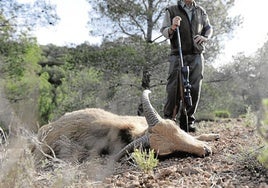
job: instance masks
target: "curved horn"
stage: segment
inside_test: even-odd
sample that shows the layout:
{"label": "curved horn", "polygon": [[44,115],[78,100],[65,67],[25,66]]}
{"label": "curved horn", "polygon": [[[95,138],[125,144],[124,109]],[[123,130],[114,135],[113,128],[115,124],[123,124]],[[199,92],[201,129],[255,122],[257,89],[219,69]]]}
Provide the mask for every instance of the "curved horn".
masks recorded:
{"label": "curved horn", "polygon": [[117,161],[119,161],[124,155],[133,151],[135,147],[139,147],[140,146],[145,147],[149,147],[149,137],[146,133],[145,135],[133,141],[127,145],[122,149],[114,156],[114,160]]}
{"label": "curved horn", "polygon": [[149,90],[144,90],[143,92],[142,99],[142,103],[144,111],[144,114],[147,122],[149,126],[149,127],[153,126],[158,123],[161,119],[160,115],[158,114],[151,104],[149,98],[149,94],[152,92]]}

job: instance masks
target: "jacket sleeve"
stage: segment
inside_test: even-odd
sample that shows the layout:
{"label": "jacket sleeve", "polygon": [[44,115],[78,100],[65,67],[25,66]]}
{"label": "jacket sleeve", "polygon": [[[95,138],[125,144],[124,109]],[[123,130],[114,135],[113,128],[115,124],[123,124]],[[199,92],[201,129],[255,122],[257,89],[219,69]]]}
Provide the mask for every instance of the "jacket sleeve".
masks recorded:
{"label": "jacket sleeve", "polygon": [[203,10],[202,18],[203,26],[202,35],[210,38],[213,30],[211,25],[207,14],[206,11]]}
{"label": "jacket sleeve", "polygon": [[160,31],[163,35],[164,37],[168,39],[172,38],[173,34],[171,36],[169,33],[169,29],[172,23],[171,22],[170,14],[168,10],[166,10],[162,24],[162,26],[160,30]]}

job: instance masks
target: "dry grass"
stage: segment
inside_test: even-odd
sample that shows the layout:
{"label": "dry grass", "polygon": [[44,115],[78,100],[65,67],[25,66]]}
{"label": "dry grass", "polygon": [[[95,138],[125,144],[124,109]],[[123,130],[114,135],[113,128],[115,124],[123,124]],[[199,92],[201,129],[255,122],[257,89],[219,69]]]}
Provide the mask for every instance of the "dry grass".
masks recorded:
{"label": "dry grass", "polygon": [[[20,135],[8,140],[12,141],[1,144],[0,153],[0,168],[1,172],[0,177],[0,187],[13,188],[18,188],[25,187],[29,188],[36,187],[42,188],[43,187],[98,187],[98,186],[102,187],[103,183],[102,182],[104,178],[112,174],[113,164],[107,164],[106,159],[98,159],[83,163],[68,163],[56,158],[52,158],[44,160],[40,163],[36,163],[35,159],[30,150],[35,139],[25,135]],[[39,144],[38,142],[33,144]]]}
{"label": "dry grass", "polygon": [[39,144],[34,135],[21,130],[21,134],[10,138],[0,145],[0,187],[15,188],[28,187],[26,188],[65,187],[76,188],[85,187],[119,187],[134,186],[139,187],[148,186],[163,187],[167,186],[172,187],[233,187],[240,185],[250,187],[258,187],[261,185],[268,186],[268,178],[265,174],[268,170],[264,168],[256,159],[257,155],[262,151],[264,146],[262,141],[256,133],[256,128],[252,125],[248,125],[248,119],[235,120],[229,119],[224,121],[212,122],[203,122],[198,125],[199,128],[196,134],[212,132],[220,133],[221,137],[220,141],[209,143],[213,145],[214,151],[213,155],[205,158],[196,158],[190,155],[182,156],[172,156],[169,158],[160,160],[158,165],[151,174],[147,174],[130,165],[109,162],[109,158],[101,158],[82,163],[67,163],[52,156],[38,164],[31,152],[32,144],[38,145]]}

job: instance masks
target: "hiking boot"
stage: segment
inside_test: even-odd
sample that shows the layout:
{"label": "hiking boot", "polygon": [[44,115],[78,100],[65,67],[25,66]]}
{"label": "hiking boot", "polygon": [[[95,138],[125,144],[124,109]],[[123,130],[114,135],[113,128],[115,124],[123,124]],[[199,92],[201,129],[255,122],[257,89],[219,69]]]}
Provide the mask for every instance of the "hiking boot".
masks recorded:
{"label": "hiking boot", "polygon": [[195,128],[194,124],[190,124],[188,128],[190,130],[187,131],[187,126],[185,125],[180,125],[180,128],[186,132],[192,132],[196,132],[196,126]]}

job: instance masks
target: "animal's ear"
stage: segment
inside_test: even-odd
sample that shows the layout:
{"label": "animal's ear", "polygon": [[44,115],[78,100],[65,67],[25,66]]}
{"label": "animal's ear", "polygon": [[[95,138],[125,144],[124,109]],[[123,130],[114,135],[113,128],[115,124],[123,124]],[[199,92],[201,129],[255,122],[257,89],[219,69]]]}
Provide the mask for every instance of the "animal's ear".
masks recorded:
{"label": "animal's ear", "polygon": [[170,141],[166,139],[166,138],[161,135],[153,133],[154,134],[150,134],[149,138],[150,146],[151,149],[155,149],[154,150],[159,156],[163,155],[167,155],[172,153],[173,151],[174,153],[173,147],[174,149],[173,143],[170,143]]}
{"label": "animal's ear", "polygon": [[177,139],[177,133],[181,130],[175,125],[174,125],[173,121],[169,120],[164,120],[166,121],[162,121],[158,124],[151,128],[149,132],[151,134],[149,135],[150,147],[153,148],[157,153],[158,151],[158,155],[165,155],[170,154],[174,152],[176,147],[175,142]]}

